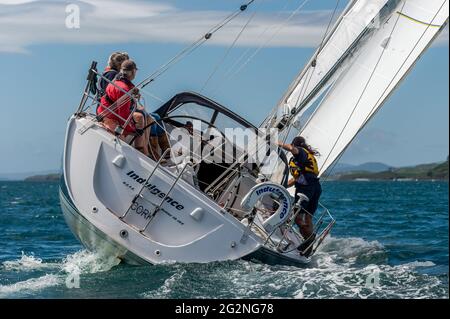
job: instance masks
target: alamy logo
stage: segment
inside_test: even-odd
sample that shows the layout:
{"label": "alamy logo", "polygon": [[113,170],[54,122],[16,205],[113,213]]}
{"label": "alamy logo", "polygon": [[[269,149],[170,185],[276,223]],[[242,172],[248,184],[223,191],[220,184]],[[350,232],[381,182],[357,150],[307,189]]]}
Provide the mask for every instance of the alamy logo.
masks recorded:
{"label": "alamy logo", "polygon": [[65,9],[66,15],[65,24],[66,28],[71,29],[80,29],[80,9],[78,5],[74,4],[68,4]]}
{"label": "alamy logo", "polygon": [[69,274],[66,278],[65,283],[67,288],[70,289],[75,289],[73,288],[79,289],[80,287],[80,274],[77,272],[76,272]]}
{"label": "alamy logo", "polygon": [[380,283],[380,271],[377,266],[376,268],[373,269],[371,274],[366,278],[366,282],[365,287],[370,289],[377,288],[379,287]]}

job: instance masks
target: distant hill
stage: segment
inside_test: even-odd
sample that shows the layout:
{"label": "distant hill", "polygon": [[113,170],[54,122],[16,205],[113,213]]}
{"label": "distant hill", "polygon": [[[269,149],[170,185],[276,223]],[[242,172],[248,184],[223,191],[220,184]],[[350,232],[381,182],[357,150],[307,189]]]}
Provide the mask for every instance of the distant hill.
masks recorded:
{"label": "distant hill", "polygon": [[0,181],[22,181],[31,176],[44,175],[59,174],[59,170],[46,170],[48,171],[28,172],[18,173],[14,173],[0,174]]}
{"label": "distant hill", "polygon": [[[358,165],[354,165],[342,163],[337,163],[333,168],[333,165],[330,169],[331,171],[331,175],[333,175],[352,172],[362,172],[360,171],[369,172],[379,172],[386,171],[392,168],[392,167],[383,163],[375,162],[369,162],[362,164]],[[328,175],[328,172],[326,172],[325,175]]]}
{"label": "distant hill", "polygon": [[29,182],[34,182],[53,181],[59,181],[61,175],[59,174],[48,174],[46,175],[37,175],[28,177],[24,179],[24,181]]}
{"label": "distant hill", "polygon": [[399,168],[391,168],[387,170],[379,172],[358,171],[356,172],[346,172],[334,175],[333,178],[340,180],[354,180],[358,179],[381,180],[433,180],[431,179],[440,180],[449,180],[449,164],[448,160],[442,163],[438,163],[424,164],[415,166]]}

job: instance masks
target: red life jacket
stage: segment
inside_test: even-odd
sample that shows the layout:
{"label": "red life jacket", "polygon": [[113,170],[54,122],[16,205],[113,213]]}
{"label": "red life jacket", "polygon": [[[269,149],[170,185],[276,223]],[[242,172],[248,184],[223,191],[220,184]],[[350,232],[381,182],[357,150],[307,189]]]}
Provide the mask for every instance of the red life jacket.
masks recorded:
{"label": "red life jacket", "polygon": [[[124,97],[120,103],[115,106],[114,112],[124,119],[123,120],[114,114],[107,111],[106,107],[109,107],[113,104],[123,96],[126,94],[122,91],[129,92],[135,87],[133,83],[127,79],[121,78],[122,79],[117,79],[112,82],[116,85],[110,84],[109,83],[106,89],[106,93],[101,99],[101,103],[97,110],[99,114],[105,111],[104,117],[116,120],[121,124],[119,125],[124,125],[126,119],[130,116],[131,112],[132,104],[132,99],[128,97]],[[124,128],[127,133],[135,132],[134,122],[130,120],[130,122],[126,128]],[[122,90],[118,89],[119,86]]]}

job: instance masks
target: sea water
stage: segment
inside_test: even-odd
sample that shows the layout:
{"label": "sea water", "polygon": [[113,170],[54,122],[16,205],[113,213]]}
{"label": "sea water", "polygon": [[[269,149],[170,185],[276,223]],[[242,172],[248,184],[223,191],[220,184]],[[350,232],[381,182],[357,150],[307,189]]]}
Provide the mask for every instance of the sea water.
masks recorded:
{"label": "sea water", "polygon": [[331,211],[337,221],[331,235],[312,259],[311,263],[305,267],[273,266],[243,260],[205,264],[172,264],[153,266],[132,266],[120,264],[115,258],[106,259],[83,249],[71,233],[63,218],[59,204],[57,183],[0,182],[0,298],[448,298],[448,212],[448,182],[324,182],[322,201]]}

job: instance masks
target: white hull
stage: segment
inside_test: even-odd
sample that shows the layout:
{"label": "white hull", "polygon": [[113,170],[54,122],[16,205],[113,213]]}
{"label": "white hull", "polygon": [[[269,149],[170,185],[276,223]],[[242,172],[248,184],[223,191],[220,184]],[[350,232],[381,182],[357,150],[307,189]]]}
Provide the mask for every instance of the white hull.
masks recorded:
{"label": "white hull", "polygon": [[142,192],[143,198],[139,198],[129,210],[135,196],[143,187],[143,180],[147,179],[157,164],[95,124],[83,133],[81,133],[83,127],[89,123],[89,119],[72,117],[67,128],[63,164],[63,175],[60,196],[65,219],[76,236],[88,249],[100,251],[134,264],[157,264],[169,262],[198,263],[249,258],[263,259],[269,256],[268,263],[301,264],[308,260],[293,253],[292,257],[264,247],[264,240],[252,232],[248,232],[246,227],[212,200],[187,182],[181,179],[175,184],[166,201],[147,227],[150,215],[161,202],[164,197],[163,192],[168,192],[177,175],[163,167],[158,167]]}

